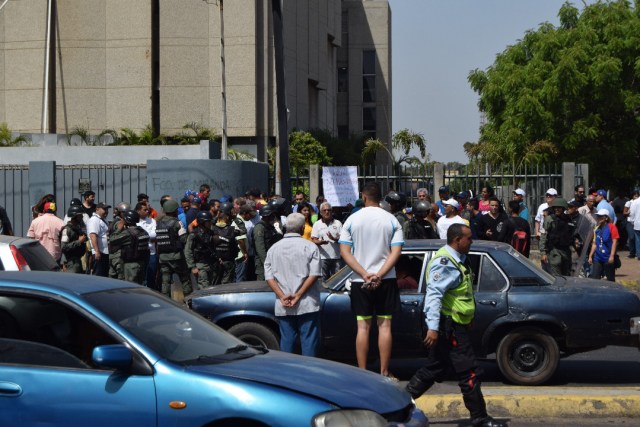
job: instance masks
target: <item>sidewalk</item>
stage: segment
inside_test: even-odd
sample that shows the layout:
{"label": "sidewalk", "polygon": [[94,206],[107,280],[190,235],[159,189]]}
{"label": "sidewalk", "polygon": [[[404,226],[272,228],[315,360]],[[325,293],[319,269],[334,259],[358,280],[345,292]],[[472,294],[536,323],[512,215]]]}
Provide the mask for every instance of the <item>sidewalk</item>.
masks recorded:
{"label": "sidewalk", "polygon": [[[488,413],[497,418],[574,418],[579,417],[606,418],[617,417],[640,418],[640,388],[636,387],[529,387],[513,386],[487,387],[483,386],[482,390],[486,400]],[[468,419],[469,414],[463,403],[459,390],[457,394],[452,393],[442,394],[425,394],[416,400],[416,404],[431,419]]]}
{"label": "sidewalk", "polygon": [[[533,387],[513,386],[482,387],[489,414],[497,418],[609,418],[613,417],[640,418],[640,387],[553,387],[537,386]],[[463,403],[457,384],[437,384],[426,394],[416,400],[417,406],[427,414],[430,419],[468,419],[469,414]],[[640,260],[627,258],[628,252],[622,250],[619,254],[622,266],[616,270],[616,282],[635,292],[640,293]]]}

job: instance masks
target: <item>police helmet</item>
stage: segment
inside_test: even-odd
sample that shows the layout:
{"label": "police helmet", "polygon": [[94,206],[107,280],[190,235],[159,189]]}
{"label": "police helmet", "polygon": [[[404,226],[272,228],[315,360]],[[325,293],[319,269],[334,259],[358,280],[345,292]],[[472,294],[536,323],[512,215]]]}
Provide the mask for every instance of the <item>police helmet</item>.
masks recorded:
{"label": "police helmet", "polygon": [[430,210],[431,208],[431,204],[425,201],[421,200],[419,200],[414,203],[412,207],[412,213],[415,215],[422,215],[426,216]]}
{"label": "police helmet", "polygon": [[[131,209],[131,207],[129,203],[125,202],[121,202],[116,205],[114,210],[116,210],[121,213]],[[113,213],[116,214],[116,212]]]}
{"label": "police helmet", "polygon": [[568,208],[568,204],[566,200],[564,198],[558,197],[551,203],[551,207],[554,208],[559,207],[566,209]]}
{"label": "police helmet", "polygon": [[270,216],[276,213],[276,210],[275,210],[273,205],[269,204],[265,204],[267,205],[264,205],[260,208],[259,213],[262,218],[265,218]]}
{"label": "police helmet", "polygon": [[122,216],[126,224],[130,225],[134,225],[138,223],[140,221],[140,217],[138,213],[134,210],[128,209],[123,212],[123,216]]}
{"label": "police helmet", "polygon": [[83,210],[81,206],[73,205],[68,208],[67,215],[70,218],[72,218],[77,215],[81,215],[83,214]]}
{"label": "police helmet", "polygon": [[82,205],[82,201],[78,198],[73,198],[70,203],[70,206],[80,206]]}
{"label": "police helmet", "polygon": [[179,205],[178,202],[172,199],[170,199],[165,201],[165,203],[161,206],[163,207],[163,211],[168,214],[175,213],[178,209]]}
{"label": "police helmet", "polygon": [[385,201],[390,204],[403,205],[406,203],[406,197],[404,194],[393,191],[390,191],[385,197]]}
{"label": "police helmet", "polygon": [[271,206],[274,212],[282,212],[286,204],[286,199],[282,198],[277,198],[275,199],[269,200],[268,205]]}
{"label": "police helmet", "polygon": [[222,203],[219,209],[219,212],[224,214],[230,216],[232,215],[233,207],[233,203],[227,202],[223,203]]}
{"label": "police helmet", "polygon": [[203,225],[207,222],[209,221],[213,221],[213,217],[209,211],[201,211],[197,214],[196,218],[197,222],[199,225]]}

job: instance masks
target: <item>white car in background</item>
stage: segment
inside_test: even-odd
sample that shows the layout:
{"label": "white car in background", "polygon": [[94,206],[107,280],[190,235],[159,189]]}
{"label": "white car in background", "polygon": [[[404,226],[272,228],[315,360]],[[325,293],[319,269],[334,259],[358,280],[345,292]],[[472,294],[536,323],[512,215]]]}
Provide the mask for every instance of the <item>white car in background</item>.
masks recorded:
{"label": "white car in background", "polygon": [[56,262],[46,249],[42,246],[38,240],[20,237],[2,235],[0,238],[0,271],[59,271],[60,269]]}

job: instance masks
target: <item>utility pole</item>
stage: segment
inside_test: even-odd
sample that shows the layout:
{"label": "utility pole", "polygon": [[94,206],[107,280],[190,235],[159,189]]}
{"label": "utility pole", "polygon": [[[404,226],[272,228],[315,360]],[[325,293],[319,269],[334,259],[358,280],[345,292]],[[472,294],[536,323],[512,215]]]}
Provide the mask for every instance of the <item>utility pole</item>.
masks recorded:
{"label": "utility pole", "polygon": [[161,127],[160,110],[160,0],[151,0],[151,77],[152,81],[151,92],[151,117],[153,136],[156,137],[160,134]]}
{"label": "utility pole", "polygon": [[224,26],[224,0],[219,0],[220,30],[220,47],[221,69],[221,90],[222,112],[222,135],[221,158],[223,160],[227,159],[228,144],[227,135],[227,111],[226,88],[226,78],[225,55]]}
{"label": "utility pole", "polygon": [[285,80],[284,57],[283,25],[282,0],[271,0],[274,32],[274,39],[277,109],[278,125],[276,139],[277,154],[276,161],[276,173],[275,192],[291,202],[290,166],[289,163],[289,152],[288,135],[287,114]]}

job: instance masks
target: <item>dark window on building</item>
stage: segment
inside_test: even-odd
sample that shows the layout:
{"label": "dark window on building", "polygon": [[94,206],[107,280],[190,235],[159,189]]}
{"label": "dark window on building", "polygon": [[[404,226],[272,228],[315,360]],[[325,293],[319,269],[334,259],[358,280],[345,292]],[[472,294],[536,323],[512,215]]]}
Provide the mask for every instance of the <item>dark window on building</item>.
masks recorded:
{"label": "dark window on building", "polygon": [[376,100],[375,76],[363,76],[363,102],[367,103],[368,102],[375,102]]}
{"label": "dark window on building", "polygon": [[362,58],[363,68],[363,75],[376,75],[376,54],[375,50],[364,50]]}
{"label": "dark window on building", "polygon": [[340,93],[344,93],[348,92],[348,68],[346,67],[338,67],[338,92]]}
{"label": "dark window on building", "polygon": [[[363,132],[369,136],[375,139],[375,133],[377,129],[376,107],[364,107],[363,110]],[[374,136],[370,136],[372,132]]]}

